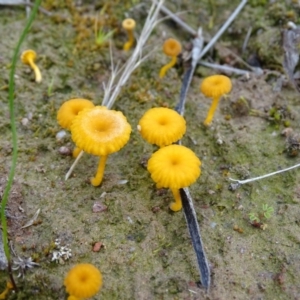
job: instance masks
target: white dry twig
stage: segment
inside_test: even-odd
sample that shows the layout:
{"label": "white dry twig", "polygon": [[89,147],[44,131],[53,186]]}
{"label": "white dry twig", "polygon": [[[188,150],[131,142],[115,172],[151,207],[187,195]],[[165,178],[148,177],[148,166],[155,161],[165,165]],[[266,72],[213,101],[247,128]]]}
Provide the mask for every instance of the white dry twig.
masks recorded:
{"label": "white dry twig", "polygon": [[300,164],[296,164],[296,165],[289,167],[288,168],[277,171],[260,176],[252,178],[251,178],[244,180],[239,180],[230,178],[228,179],[235,182],[239,185],[240,185],[252,182],[258,180],[259,180],[275,175],[291,170],[296,168],[300,167]]}

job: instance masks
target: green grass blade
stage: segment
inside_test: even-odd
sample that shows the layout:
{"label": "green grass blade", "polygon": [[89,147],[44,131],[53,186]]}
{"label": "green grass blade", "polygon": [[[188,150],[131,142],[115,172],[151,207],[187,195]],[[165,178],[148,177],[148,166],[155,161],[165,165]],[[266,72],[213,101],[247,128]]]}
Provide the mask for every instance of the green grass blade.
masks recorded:
{"label": "green grass blade", "polygon": [[1,203],[1,209],[0,214],[1,216],[2,234],[4,249],[7,260],[10,262],[10,252],[8,242],[7,222],[6,218],[5,211],[15,172],[18,154],[17,135],[15,120],[14,97],[15,89],[14,78],[17,61],[19,58],[19,54],[21,46],[29,31],[30,27],[36,16],[41,0],[35,0],[34,6],[28,19],[21,35],[19,39],[12,58],[10,74],[9,79],[9,101],[10,121],[12,136],[12,143],[13,147],[11,167],[9,172],[8,181],[4,191]]}

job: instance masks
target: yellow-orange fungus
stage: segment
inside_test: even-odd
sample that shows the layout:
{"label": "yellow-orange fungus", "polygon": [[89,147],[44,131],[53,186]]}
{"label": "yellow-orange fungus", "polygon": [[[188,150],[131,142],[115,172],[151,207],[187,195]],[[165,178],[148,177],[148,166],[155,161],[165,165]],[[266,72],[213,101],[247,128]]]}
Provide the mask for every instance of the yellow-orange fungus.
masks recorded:
{"label": "yellow-orange fungus", "polygon": [[171,38],[170,38],[166,40],[163,45],[163,51],[166,55],[171,57],[173,56],[177,56],[181,53],[182,47],[180,42],[175,39]]}
{"label": "yellow-orange fungus", "polygon": [[74,119],[78,114],[81,111],[86,108],[90,108],[94,107],[94,104],[90,100],[78,98],[76,98],[64,102],[59,109],[57,113],[57,120],[60,126],[66,129],[70,129],[72,123]]}
{"label": "yellow-orange fungus", "polygon": [[30,66],[33,70],[35,74],[35,81],[37,82],[41,82],[42,78],[41,73],[38,67],[35,63],[35,62],[37,55],[35,51],[30,49],[29,50],[25,50],[21,55],[21,59],[22,63],[30,65]]}
{"label": "yellow-orange fungus", "polygon": [[155,144],[161,147],[171,144],[181,139],[184,134],[186,130],[186,123],[184,118],[179,114],[175,111],[168,108],[161,107],[157,108],[153,108],[148,110],[139,121],[139,126],[138,126],[140,133],[145,140],[151,144]]}
{"label": "yellow-orange fungus", "polygon": [[13,289],[13,286],[11,282],[9,281],[7,281],[6,287],[4,291],[0,294],[0,298],[1,300],[3,299],[7,299],[7,296],[10,290]]}
{"label": "yellow-orange fungus", "polygon": [[174,211],[180,210],[182,206],[179,193],[179,189],[190,185],[195,182],[201,173],[200,168],[201,162],[194,152],[188,148],[181,145],[169,145],[158,150],[157,152],[153,153],[148,162],[147,168],[151,175],[151,178],[161,187],[170,188],[176,201],[169,206]]}
{"label": "yellow-orange fungus", "polygon": [[124,44],[123,49],[123,50],[127,51],[130,50],[134,43],[134,36],[133,31],[136,25],[136,21],[130,18],[126,18],[128,19],[123,20],[122,24],[123,30],[124,28],[127,32],[128,36],[128,41]]}
{"label": "yellow-orange fungus", "polygon": [[207,97],[212,98],[222,96],[220,95],[226,94],[230,92],[232,88],[232,84],[230,79],[226,76],[222,75],[213,75],[204,79],[201,84],[200,89],[203,94]]}
{"label": "yellow-orange fungus", "polygon": [[177,40],[170,38],[165,41],[163,45],[163,51],[166,55],[172,57],[171,62],[170,62],[162,67],[160,70],[159,77],[162,78],[164,77],[168,69],[169,69],[175,65],[177,61],[177,57],[180,53],[182,48],[180,42],[177,41]]}
{"label": "yellow-orange fungus", "polygon": [[209,125],[212,121],[215,111],[218,105],[219,100],[221,96],[230,92],[232,88],[232,84],[230,79],[226,76],[222,75],[214,75],[208,77],[204,79],[200,86],[200,91],[207,97],[213,98],[213,101],[210,108],[205,121],[204,122],[205,125]]}
{"label": "yellow-orange fungus", "polygon": [[126,18],[128,19],[124,19],[122,23],[122,27],[126,30],[133,30],[135,28],[136,24],[135,20],[130,18]]}
{"label": "yellow-orange fungus", "polygon": [[96,176],[92,180],[92,184],[97,187],[102,181],[107,156],[112,153],[119,151],[129,140],[131,131],[131,127],[126,118],[120,111],[110,110],[103,106],[96,106],[92,108],[85,109],[79,113],[72,123],[71,128],[72,138],[77,147],[90,154],[101,156]]}
{"label": "yellow-orange fungus", "polygon": [[131,127],[123,113],[119,111],[109,110],[103,106],[94,106],[96,107],[81,111],[75,119],[71,127],[72,138],[76,145],[87,153],[99,156],[109,155],[110,154],[120,150],[128,141],[131,133]]}
{"label": "yellow-orange fungus", "polygon": [[96,267],[91,264],[77,264],[69,271],[65,278],[64,283],[67,292],[74,297],[81,298],[88,298],[93,296],[98,293],[102,285],[102,275]]}

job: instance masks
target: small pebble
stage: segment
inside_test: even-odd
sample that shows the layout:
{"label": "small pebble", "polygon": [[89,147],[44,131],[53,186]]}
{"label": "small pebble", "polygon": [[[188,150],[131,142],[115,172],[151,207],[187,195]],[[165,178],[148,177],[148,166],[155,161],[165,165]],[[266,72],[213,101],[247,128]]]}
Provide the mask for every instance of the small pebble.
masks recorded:
{"label": "small pebble", "polygon": [[154,213],[158,213],[160,211],[160,207],[159,206],[156,206],[152,207],[152,212]]}
{"label": "small pebble", "polygon": [[93,247],[92,251],[95,252],[99,252],[102,247],[102,243],[100,242],[96,242]]}
{"label": "small pebble", "polygon": [[122,185],[127,183],[129,181],[127,180],[120,180],[116,183]]}
{"label": "small pebble", "polygon": [[28,118],[24,118],[21,120],[21,124],[25,127],[27,127],[29,123],[29,119]]}
{"label": "small pebble", "polygon": [[63,146],[59,148],[58,151],[61,155],[65,155],[68,156],[72,154],[72,153],[71,149],[65,146]]}
{"label": "small pebble", "polygon": [[95,202],[93,205],[92,210],[94,213],[103,212],[107,210],[107,206],[103,204],[100,202]]}
{"label": "small pebble", "polygon": [[66,135],[66,131],[62,130],[60,131],[56,134],[56,139],[59,141],[63,139]]}
{"label": "small pebble", "polygon": [[292,132],[293,134],[293,129],[290,127],[283,129],[281,133],[281,135],[286,137],[291,136]]}

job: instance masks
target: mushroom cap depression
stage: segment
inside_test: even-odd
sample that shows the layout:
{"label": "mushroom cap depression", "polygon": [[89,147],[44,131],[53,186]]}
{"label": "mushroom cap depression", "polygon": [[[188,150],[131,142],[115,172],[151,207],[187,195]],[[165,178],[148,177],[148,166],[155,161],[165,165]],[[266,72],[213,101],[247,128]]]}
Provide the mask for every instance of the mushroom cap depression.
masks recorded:
{"label": "mushroom cap depression", "polygon": [[72,138],[78,148],[79,148],[90,154],[98,156],[105,156],[118,151],[127,143],[130,137],[131,127],[123,113],[119,111],[109,110],[103,106],[96,106],[93,108],[87,108],[80,112],[71,125]]}
{"label": "mushroom cap depression", "polygon": [[66,291],[71,295],[80,298],[88,298],[94,296],[100,289],[102,285],[102,274],[94,265],[90,264],[77,264],[69,271],[65,278],[64,283],[66,287]]}
{"label": "mushroom cap depression", "polygon": [[133,30],[135,28],[136,24],[135,20],[131,18],[126,18],[128,19],[124,19],[122,23],[122,27],[126,30]]}
{"label": "mushroom cap depression", "polygon": [[179,114],[175,111],[171,109],[162,107],[150,109],[143,115],[139,122],[138,129],[143,138],[148,142],[152,144],[155,144],[161,147],[172,144],[174,142],[180,140],[185,133],[186,129],[186,123],[184,118]]}
{"label": "mushroom cap depression", "polygon": [[201,173],[200,166],[201,166],[201,162],[194,152],[188,148],[181,145],[169,145],[160,149],[152,155],[148,161],[147,169],[151,174],[151,178],[162,187],[176,189],[187,187],[193,183],[197,180]]}
{"label": "mushroom cap depression", "polygon": [[180,41],[179,43],[176,39],[170,38],[166,40],[163,45],[163,52],[168,56],[175,57],[173,56],[178,56],[181,52],[182,47],[181,46]]}
{"label": "mushroom cap depression", "polygon": [[35,60],[37,55],[35,51],[30,49],[28,50],[26,50],[22,52],[21,57],[21,61],[25,64],[29,64],[30,59],[31,60],[33,61]]}
{"label": "mushroom cap depression", "polygon": [[57,113],[57,120],[60,126],[66,129],[70,129],[72,123],[74,119],[78,114],[81,111],[86,108],[91,108],[95,106],[90,100],[78,98],[76,98],[67,101],[63,103]]}
{"label": "mushroom cap depression", "polygon": [[212,98],[221,96],[221,95],[229,93],[231,91],[232,85],[231,81],[227,76],[221,75],[211,75],[213,76],[206,77],[202,82],[200,86],[200,91],[207,97]]}

